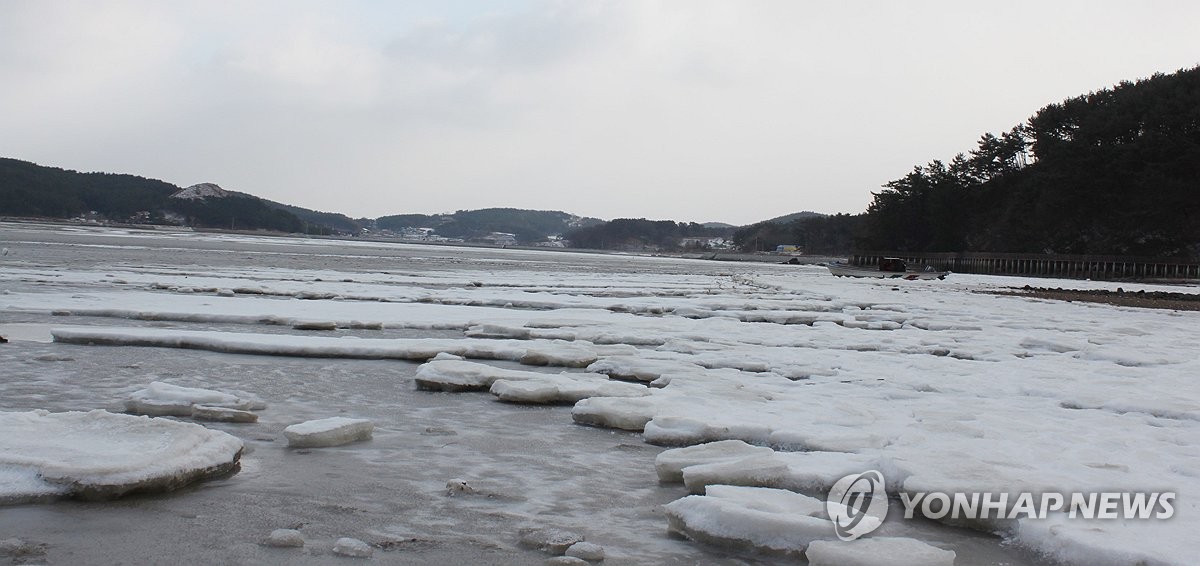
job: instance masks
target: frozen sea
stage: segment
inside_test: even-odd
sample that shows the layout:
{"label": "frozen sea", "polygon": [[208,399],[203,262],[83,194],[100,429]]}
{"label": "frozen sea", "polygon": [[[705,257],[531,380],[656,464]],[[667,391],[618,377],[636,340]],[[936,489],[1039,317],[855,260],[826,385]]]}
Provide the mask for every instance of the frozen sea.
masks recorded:
{"label": "frozen sea", "polygon": [[[541,563],[550,555],[519,545],[522,528],[555,528],[578,533],[605,548],[608,564],[795,564],[795,558],[705,544],[668,533],[664,505],[689,495],[685,485],[659,482],[654,458],[669,447],[732,439],[773,448],[784,461],[798,453],[819,455],[817,469],[793,462],[782,479],[720,474],[714,482],[792,488],[818,498],[830,472],[882,469],[892,490],[1178,491],[1175,517],[1165,521],[1069,521],[1056,518],[969,529],[889,516],[877,534],[913,538],[957,553],[956,564],[1189,563],[1200,549],[1200,388],[1196,384],[1200,314],[992,295],[986,291],[1027,284],[1025,279],[954,275],[943,281],[888,282],[834,278],[818,267],[588,254],[8,223],[0,225],[0,337],[0,411],[123,411],[125,398],[152,382],[252,394],[268,403],[255,424],[205,423],[246,443],[239,473],[166,494],[133,496],[103,503],[68,501],[0,507],[0,540],[20,538],[26,550],[0,558],[19,563],[329,563],[334,540],[353,536],[374,546],[372,561],[390,563]],[[413,382],[423,361],[441,351],[490,368],[544,373],[551,384],[564,372],[595,385],[598,371],[653,385],[640,397],[593,397],[577,404],[507,404],[485,391],[457,393],[418,390]],[[330,448],[289,449],[281,431],[291,424],[329,417],[366,418],[376,426],[372,440]],[[271,530],[299,529],[308,543],[301,549],[263,546]],[[1038,287],[1115,288],[1113,283],[1039,280]],[[448,494],[450,480],[465,480],[473,492]],[[1159,286],[1122,284],[1127,291]]]}

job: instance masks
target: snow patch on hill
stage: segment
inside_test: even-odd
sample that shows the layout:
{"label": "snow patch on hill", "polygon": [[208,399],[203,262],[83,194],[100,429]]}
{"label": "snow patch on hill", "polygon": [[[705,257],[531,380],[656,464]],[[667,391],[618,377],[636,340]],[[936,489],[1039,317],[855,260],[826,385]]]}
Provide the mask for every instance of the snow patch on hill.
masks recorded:
{"label": "snow patch on hill", "polygon": [[224,198],[232,195],[232,193],[223,189],[218,185],[211,183],[200,183],[180,190],[172,195],[172,198],[191,200],[210,198]]}

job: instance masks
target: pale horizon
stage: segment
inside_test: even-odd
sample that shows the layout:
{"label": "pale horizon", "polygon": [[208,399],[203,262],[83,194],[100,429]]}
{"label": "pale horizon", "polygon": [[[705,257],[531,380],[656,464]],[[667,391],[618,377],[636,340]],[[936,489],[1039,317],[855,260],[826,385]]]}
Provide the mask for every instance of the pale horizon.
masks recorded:
{"label": "pale horizon", "polygon": [[1192,3],[1022,2],[984,6],[945,1],[819,5],[789,2],[462,2],[425,3],[277,1],[242,4],[208,3],[16,1],[0,2],[0,80],[11,87],[0,91],[0,155],[72,170],[134,174],[184,186],[207,182],[283,203],[357,218],[500,207],[563,211],[582,216],[748,224],[799,211],[860,213],[883,184],[903,176],[915,166],[971,150],[981,134],[1007,131],[1049,103],[1200,63],[1200,6]]}

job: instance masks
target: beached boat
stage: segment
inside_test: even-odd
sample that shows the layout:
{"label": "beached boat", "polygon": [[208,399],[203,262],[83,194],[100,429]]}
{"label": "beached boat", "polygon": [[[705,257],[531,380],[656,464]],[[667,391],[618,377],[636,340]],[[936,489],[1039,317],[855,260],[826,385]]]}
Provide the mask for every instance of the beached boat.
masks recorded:
{"label": "beached boat", "polygon": [[878,278],[896,278],[908,280],[927,279],[943,279],[950,273],[946,271],[937,271],[928,266],[921,270],[911,270],[901,258],[882,258],[877,268],[862,266],[855,266],[844,263],[837,263],[825,264],[832,275],[839,276]]}

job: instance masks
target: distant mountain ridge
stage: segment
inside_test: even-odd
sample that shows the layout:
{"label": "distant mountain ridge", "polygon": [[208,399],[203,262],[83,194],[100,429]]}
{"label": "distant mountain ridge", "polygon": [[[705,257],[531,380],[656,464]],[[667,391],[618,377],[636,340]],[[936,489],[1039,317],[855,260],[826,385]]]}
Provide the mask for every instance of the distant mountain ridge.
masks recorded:
{"label": "distant mountain ridge", "polygon": [[23,217],[59,218],[146,224],[181,225],[209,228],[268,230],[293,233],[306,231],[305,223],[293,214],[272,207],[254,196],[225,190],[210,184],[195,185],[186,189],[159,180],[124,174],[98,173],[84,173],[8,158],[0,158],[0,215]]}
{"label": "distant mountain ridge", "polygon": [[184,188],[162,181],[133,175],[75,171],[9,158],[0,158],[0,216],[74,219],[103,222],[176,225],[245,230],[262,230],[323,235],[334,234],[358,235],[366,233],[393,232],[398,235],[406,229],[427,228],[444,237],[467,240],[486,237],[495,233],[512,235],[515,243],[535,243],[559,236],[572,229],[602,223],[600,219],[576,216],[565,212],[498,208],[460,211],[439,215],[413,214],[354,219],[339,213],[317,211],[264,199],[242,192],[227,190],[214,183],[199,183]]}
{"label": "distant mountain ridge", "polygon": [[[355,219],[339,213],[316,211],[222,188],[217,183],[205,182],[183,187],[134,175],[93,172],[85,173],[9,158],[0,158],[0,216],[76,219],[81,221],[174,225],[221,229],[262,230],[319,235],[365,235],[431,239],[497,242],[532,245],[550,243],[561,246],[564,235],[605,224],[604,220],[557,211],[504,208],[465,210],[442,214],[405,214]],[[711,222],[702,224],[684,223],[686,235],[700,234],[699,226],[708,229],[704,234],[728,234],[736,227],[727,223]],[[808,211],[796,215],[818,215]]]}

